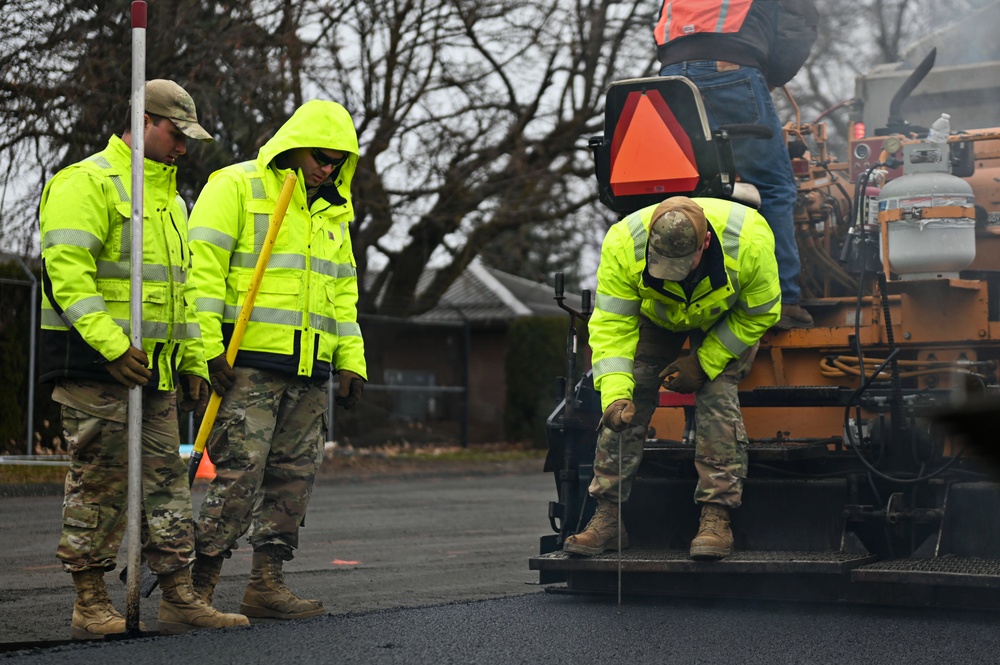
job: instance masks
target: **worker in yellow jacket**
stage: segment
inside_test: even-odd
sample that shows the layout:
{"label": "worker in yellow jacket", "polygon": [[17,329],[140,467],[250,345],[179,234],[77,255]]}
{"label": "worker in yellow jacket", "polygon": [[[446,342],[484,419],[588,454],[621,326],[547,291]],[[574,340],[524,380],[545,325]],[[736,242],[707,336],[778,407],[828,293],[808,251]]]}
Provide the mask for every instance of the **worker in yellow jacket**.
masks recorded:
{"label": "worker in yellow jacket", "polygon": [[62,405],[62,419],[72,459],[66,481],[61,538],[57,554],[78,590],[70,628],[74,639],[91,639],[125,631],[125,620],[113,606],[103,583],[104,572],[114,569],[124,533],[127,490],[128,390],[143,385],[142,459],[144,524],[142,550],[151,571],[157,574],[163,593],[158,616],[160,632],[182,632],[193,629],[249,624],[245,616],[220,613],[198,599],[192,587],[190,565],[194,558],[194,524],[184,462],[180,459],[176,375],[183,393],[181,409],[204,409],[208,396],[208,374],[190,287],[186,205],[177,195],[175,159],[185,154],[188,138],[211,143],[212,137],[198,124],[194,102],[185,90],[172,81],[160,79],[145,84],[142,321],[141,349],[130,342],[131,206],[131,130],[110,138],[106,149],[60,171],[45,185],[40,204],[43,285],[40,379],[56,383],[51,397]]}
{"label": "worker in yellow jacket", "polygon": [[[734,550],[728,511],[739,507],[746,470],[746,434],[738,401],[737,384],[749,371],[761,337],[781,316],[781,294],[772,232],[759,212],[738,203],[708,198],[673,197],[640,210],[611,227],[602,244],[595,308],[589,324],[595,388],[601,393],[603,413],[589,493],[597,502],[596,514],[583,531],[566,539],[564,551],[593,556],[629,543],[619,516],[620,504],[627,501],[642,455],[643,446],[661,384],[678,393],[695,393],[695,464],[699,480],[693,499],[702,506],[700,527],[689,552],[693,558],[710,560],[728,556]],[[682,346],[689,340],[690,353],[682,355]]]}
{"label": "worker in yellow jacket", "polygon": [[[217,470],[197,520],[197,559],[194,569],[195,587],[209,603],[224,563],[244,532],[253,548],[253,568],[240,611],[249,616],[292,620],[324,613],[321,601],[300,599],[283,584],[282,564],[292,558],[323,452],[323,419],[327,404],[327,382],[331,371],[339,373],[340,387],[336,401],[347,409],[357,405],[367,376],[363,340],[357,318],[358,283],[349,227],[354,217],[350,186],[358,162],[358,140],[351,116],[341,104],[316,99],[301,106],[260,149],[256,160],[231,165],[213,174],[200,195],[191,216],[192,282],[196,289],[198,314],[213,388],[224,397],[206,450]],[[233,368],[224,354],[249,286],[286,173],[297,174],[297,183],[264,275]]]}

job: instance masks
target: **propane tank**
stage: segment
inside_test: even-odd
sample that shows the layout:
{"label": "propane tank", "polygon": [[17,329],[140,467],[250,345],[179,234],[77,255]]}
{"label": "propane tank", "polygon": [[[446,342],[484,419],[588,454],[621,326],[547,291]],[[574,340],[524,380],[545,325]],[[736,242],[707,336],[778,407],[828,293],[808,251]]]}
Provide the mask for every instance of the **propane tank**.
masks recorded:
{"label": "propane tank", "polygon": [[879,223],[887,225],[887,232],[880,240],[889,247],[882,246],[882,255],[887,256],[890,270],[902,279],[957,278],[959,271],[969,266],[975,258],[975,221],[972,211],[974,196],[971,184],[951,174],[946,145],[924,142],[904,146],[903,176],[884,184],[879,194]]}

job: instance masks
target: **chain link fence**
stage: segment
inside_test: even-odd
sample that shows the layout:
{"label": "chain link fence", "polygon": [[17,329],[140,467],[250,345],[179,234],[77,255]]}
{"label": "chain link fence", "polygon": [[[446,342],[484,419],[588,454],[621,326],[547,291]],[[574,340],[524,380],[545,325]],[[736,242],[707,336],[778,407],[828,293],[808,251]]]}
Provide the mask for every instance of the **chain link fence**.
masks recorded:
{"label": "chain link fence", "polygon": [[428,322],[362,314],[359,319],[365,338],[368,379],[362,401],[350,411],[334,406],[333,398],[338,384],[336,376],[331,377],[330,402],[327,423],[327,440],[356,447],[407,444],[420,445],[467,446],[470,440],[470,424],[478,425],[475,430],[482,431],[484,423],[472,423],[474,414],[470,407],[471,328],[468,322]]}

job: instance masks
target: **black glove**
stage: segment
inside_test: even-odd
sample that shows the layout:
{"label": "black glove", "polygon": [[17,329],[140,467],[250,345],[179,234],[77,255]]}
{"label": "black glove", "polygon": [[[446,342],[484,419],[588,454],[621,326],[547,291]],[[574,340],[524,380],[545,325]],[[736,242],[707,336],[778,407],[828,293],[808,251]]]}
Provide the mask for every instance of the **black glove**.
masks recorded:
{"label": "black glove", "polygon": [[153,375],[148,368],[149,362],[147,354],[141,349],[131,346],[120,356],[105,364],[107,371],[118,381],[130,389],[137,385],[145,386]]}
{"label": "black glove", "polygon": [[180,377],[183,399],[179,402],[178,407],[181,412],[187,412],[194,411],[196,415],[200,417],[204,414],[207,404],[210,390],[207,382],[202,377],[195,375],[181,375]]}
{"label": "black glove", "polygon": [[607,427],[615,432],[620,432],[626,429],[630,424],[635,414],[635,407],[633,401],[626,399],[619,399],[610,404],[603,414],[599,424]]}
{"label": "black glove", "polygon": [[349,410],[358,404],[361,398],[364,387],[364,380],[357,374],[349,370],[340,369],[339,371],[340,382],[338,394],[335,398],[335,403]]}
{"label": "black glove", "polygon": [[212,387],[220,396],[224,395],[235,383],[236,379],[236,375],[233,369],[230,365],[224,353],[207,362]]}
{"label": "black glove", "polygon": [[704,385],[708,377],[700,365],[696,354],[692,353],[691,355],[680,357],[664,369],[659,375],[663,382],[664,387],[674,392],[687,394],[696,392]]}

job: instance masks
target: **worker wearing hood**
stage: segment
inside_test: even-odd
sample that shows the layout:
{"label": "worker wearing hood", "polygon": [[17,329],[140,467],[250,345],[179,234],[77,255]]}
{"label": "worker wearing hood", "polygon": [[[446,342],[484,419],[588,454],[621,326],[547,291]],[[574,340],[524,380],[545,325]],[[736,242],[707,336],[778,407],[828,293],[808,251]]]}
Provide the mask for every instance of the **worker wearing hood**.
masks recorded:
{"label": "worker wearing hood", "polygon": [[[209,603],[223,563],[245,532],[254,551],[252,574],[242,605],[248,616],[287,619],[323,614],[322,602],[300,599],[283,585],[281,563],[292,558],[322,452],[327,383],[331,370],[340,373],[339,404],[350,409],[360,400],[366,374],[363,340],[357,318],[357,273],[348,226],[354,217],[350,185],[358,163],[358,140],[350,113],[336,102],[315,100],[303,104],[260,150],[256,160],[235,164],[212,174],[190,215],[190,237],[193,256],[191,278],[197,293],[196,305],[213,389],[224,397],[206,450],[217,472],[202,506],[197,524],[197,559],[194,571],[195,587]],[[297,176],[296,186],[272,250],[234,365],[230,367],[225,354],[258,261],[284,179],[290,171]]]}

